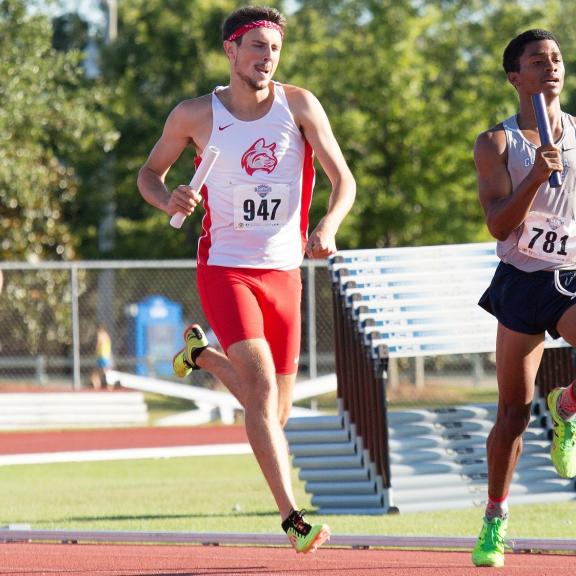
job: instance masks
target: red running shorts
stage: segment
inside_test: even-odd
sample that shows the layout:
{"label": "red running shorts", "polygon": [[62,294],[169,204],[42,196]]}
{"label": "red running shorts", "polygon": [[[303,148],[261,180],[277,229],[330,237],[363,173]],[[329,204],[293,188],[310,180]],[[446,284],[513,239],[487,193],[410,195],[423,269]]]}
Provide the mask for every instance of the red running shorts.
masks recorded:
{"label": "red running shorts", "polygon": [[207,320],[225,352],[234,343],[249,339],[265,339],[269,344],[275,365],[276,373],[280,375],[295,374],[298,368],[301,334],[301,302],[302,286],[300,269],[288,270],[275,270],[225,267],[200,264],[197,270],[197,284],[202,307]]}

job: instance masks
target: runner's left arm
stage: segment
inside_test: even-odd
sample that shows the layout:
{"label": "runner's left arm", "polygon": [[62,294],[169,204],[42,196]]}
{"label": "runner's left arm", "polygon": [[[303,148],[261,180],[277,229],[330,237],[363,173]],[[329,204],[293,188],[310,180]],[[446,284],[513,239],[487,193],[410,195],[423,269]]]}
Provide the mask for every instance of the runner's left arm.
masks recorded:
{"label": "runner's left arm", "polygon": [[312,258],[326,258],[336,252],[336,234],[340,225],[352,207],[356,193],[356,183],[334,135],[327,115],[317,98],[308,91],[291,86],[287,92],[290,104],[296,119],[306,139],[312,147],[321,166],[330,180],[332,187],[327,212],[309,236],[306,248],[306,254]]}

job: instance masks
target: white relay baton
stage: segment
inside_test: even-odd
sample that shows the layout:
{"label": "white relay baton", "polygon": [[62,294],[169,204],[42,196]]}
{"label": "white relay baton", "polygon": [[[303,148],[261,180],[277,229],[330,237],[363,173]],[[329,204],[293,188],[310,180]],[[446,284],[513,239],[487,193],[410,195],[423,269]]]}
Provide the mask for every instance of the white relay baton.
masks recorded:
{"label": "white relay baton", "polygon": [[[196,171],[189,185],[193,190],[200,192],[220,152],[219,148],[210,145],[206,151],[205,149],[201,162]],[[174,228],[181,228],[186,217],[183,213],[177,212],[170,218],[170,225]]]}

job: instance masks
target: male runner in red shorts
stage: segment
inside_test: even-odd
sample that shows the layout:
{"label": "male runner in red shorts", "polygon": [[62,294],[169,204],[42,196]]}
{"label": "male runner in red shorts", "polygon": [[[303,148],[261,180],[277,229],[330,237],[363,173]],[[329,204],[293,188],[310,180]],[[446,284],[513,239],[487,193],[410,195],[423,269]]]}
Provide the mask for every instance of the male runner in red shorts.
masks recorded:
{"label": "male runner in red shorts", "polygon": [[[278,506],[285,532],[298,552],[313,551],[330,536],[329,528],[322,524],[310,526],[297,509],[291,483],[289,456],[283,428],[289,414],[300,349],[300,310],[301,288],[300,267],[304,253],[313,258],[325,258],[336,251],[335,234],[355,199],[355,182],[332,132],[327,116],[317,99],[307,90],[271,81],[278,64],[284,35],[285,19],[277,10],[265,7],[244,7],[231,14],[223,24],[224,51],[230,62],[230,83],[206,95],[179,103],[169,115],[163,133],[139,173],[138,186],[145,200],[167,213],[190,215],[201,201],[204,207],[203,232],[198,245],[198,288],[206,318],[220,341],[224,354],[209,346],[201,327],[193,325],[185,332],[186,346],[174,359],[174,370],[180,377],[199,367],[216,375],[242,403],[249,441]],[[167,172],[188,145],[193,146],[199,158],[208,145],[220,148],[220,155],[201,192],[181,184],[171,194],[163,184]],[[307,238],[308,214],[314,181],[313,155],[315,154],[333,186],[327,213]]]}

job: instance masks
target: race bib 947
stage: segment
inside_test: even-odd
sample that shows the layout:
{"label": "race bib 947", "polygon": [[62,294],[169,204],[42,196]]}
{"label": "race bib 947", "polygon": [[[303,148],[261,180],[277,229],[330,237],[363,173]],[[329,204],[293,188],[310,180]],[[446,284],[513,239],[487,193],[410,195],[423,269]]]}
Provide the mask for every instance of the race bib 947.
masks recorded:
{"label": "race bib 947", "polygon": [[233,190],[234,210],[234,229],[239,230],[247,230],[257,228],[273,228],[281,226],[287,222],[289,213],[288,207],[289,193],[289,184],[270,184],[250,185],[236,185]]}
{"label": "race bib 947", "polygon": [[525,222],[518,245],[519,251],[531,257],[555,263],[566,264],[576,262],[576,222],[558,216],[537,212],[530,212]]}

